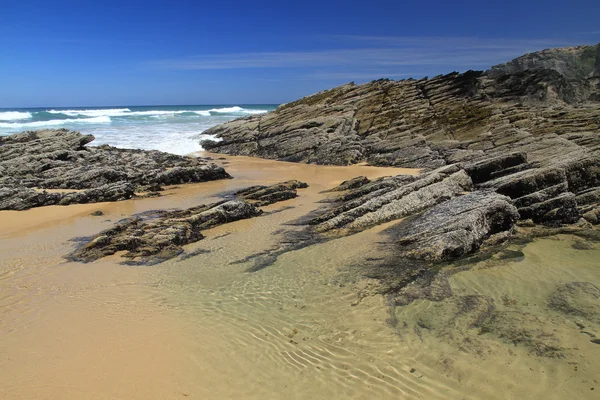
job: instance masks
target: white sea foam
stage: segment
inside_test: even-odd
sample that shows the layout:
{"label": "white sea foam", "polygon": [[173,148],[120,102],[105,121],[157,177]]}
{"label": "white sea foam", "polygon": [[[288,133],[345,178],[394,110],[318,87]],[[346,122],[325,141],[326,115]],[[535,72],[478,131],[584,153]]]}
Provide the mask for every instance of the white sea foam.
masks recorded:
{"label": "white sea foam", "polygon": [[100,109],[78,110],[47,110],[48,113],[55,114],[62,114],[70,116],[81,116],[79,115],[90,117],[112,116],[116,116],[127,115],[131,110],[127,108],[121,109]]}
{"label": "white sea foam", "polygon": [[[66,128],[94,135],[96,139],[92,145],[110,144],[117,147],[137,149],[159,150],[177,154],[188,154],[201,150],[200,141],[204,139],[221,140],[213,136],[203,134],[208,128],[245,115],[258,114],[268,112],[272,107],[268,106],[262,107],[258,106],[246,108],[242,106],[200,106],[164,107],[139,107],[120,108],[116,107],[103,109],[57,109],[18,111],[2,110],[0,116],[11,119],[0,119],[0,135],[6,135],[22,131],[49,128]],[[42,122],[38,119],[49,119]]]}
{"label": "white sea foam", "polygon": [[252,114],[259,114],[268,112],[267,110],[247,109],[242,108],[238,106],[233,106],[235,107],[229,107],[212,109],[207,112],[220,113],[231,113]]}
{"label": "white sea foam", "polygon": [[[61,114],[73,117],[83,116],[84,117],[98,117],[102,116],[115,117],[126,117],[147,116],[151,117],[172,116],[186,113],[209,117],[214,113],[219,114],[259,114],[268,112],[268,110],[252,109],[247,109],[237,106],[231,107],[215,108],[208,110],[154,110],[132,111],[128,108],[116,109],[98,109],[76,110],[54,110],[56,109],[47,110],[48,113],[55,114]],[[29,117],[32,115],[28,113]],[[12,114],[15,112],[9,112]]]}
{"label": "white sea foam", "polygon": [[28,112],[8,111],[6,112],[0,112],[0,121],[8,121],[21,120],[28,119],[32,117],[32,113]]}
{"label": "white sea foam", "polygon": [[209,112],[224,113],[228,113],[241,112],[245,109],[240,108],[242,107],[235,106],[233,107],[223,108],[213,109],[209,110]]}
{"label": "white sea foam", "polygon": [[0,123],[0,128],[9,128],[20,129],[48,127],[63,125],[68,124],[101,124],[110,123],[111,121],[110,117],[106,116],[101,116],[97,117],[80,119],[73,119],[51,120],[46,121],[24,122]]}
{"label": "white sea foam", "polygon": [[209,140],[217,142],[220,142],[222,139],[214,135],[213,135],[201,133],[193,136],[191,137],[199,141],[204,140]]}
{"label": "white sea foam", "polygon": [[124,114],[124,116],[158,116],[173,115],[185,113],[192,113],[195,111],[181,110],[150,110],[146,111],[137,111]]}
{"label": "white sea foam", "polygon": [[244,109],[244,111],[243,112],[247,114],[263,114],[268,112],[268,110],[262,110],[248,109]]}

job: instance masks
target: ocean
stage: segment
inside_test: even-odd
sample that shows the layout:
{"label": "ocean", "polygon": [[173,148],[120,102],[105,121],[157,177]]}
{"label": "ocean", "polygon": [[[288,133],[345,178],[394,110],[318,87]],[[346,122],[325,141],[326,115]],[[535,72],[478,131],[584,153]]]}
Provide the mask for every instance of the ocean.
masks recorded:
{"label": "ocean", "polygon": [[85,107],[4,109],[0,109],[0,136],[31,130],[50,128],[64,128],[94,135],[96,139],[91,145],[109,144],[115,147],[151,150],[159,150],[175,154],[183,155],[203,150],[198,141],[212,137],[202,134],[208,128],[240,117],[268,112],[277,108],[276,104],[241,104],[235,105],[156,106]]}

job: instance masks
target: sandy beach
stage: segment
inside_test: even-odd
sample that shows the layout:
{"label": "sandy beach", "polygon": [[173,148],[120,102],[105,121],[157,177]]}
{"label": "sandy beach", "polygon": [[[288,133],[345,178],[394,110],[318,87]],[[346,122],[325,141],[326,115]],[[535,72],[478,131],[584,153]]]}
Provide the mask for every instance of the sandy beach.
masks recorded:
{"label": "sandy beach", "polygon": [[[378,254],[381,226],[353,235],[282,255],[273,265],[254,273],[246,272],[247,265],[239,260],[276,245],[278,229],[319,206],[318,201],[328,196],[320,192],[355,176],[375,177],[419,172],[414,170],[367,167],[324,167],[228,156],[218,160],[235,179],[186,185],[166,190],[161,197],[100,204],[43,207],[22,212],[0,211],[0,309],[0,397],[5,399],[214,398],[395,398],[589,398],[595,387],[600,348],[570,322],[550,314],[541,306],[557,283],[578,280],[600,283],[596,260],[600,255],[597,245],[585,250],[574,250],[572,236],[536,240],[523,248],[523,258],[496,266],[489,260],[449,275],[450,284],[457,293],[482,295],[495,299],[497,307],[543,319],[544,325],[558,337],[561,345],[570,349],[560,358],[536,357],[524,346],[484,336],[468,350],[439,335],[435,328],[415,329],[436,304],[424,299],[403,307],[390,307],[385,298],[370,291],[376,283],[359,275],[355,265]],[[290,179],[305,180],[311,187],[301,190],[298,198],[266,207],[267,215],[223,225],[205,232],[206,238],[186,247],[186,251],[206,250],[191,258],[171,260],[151,267],[122,266],[119,254],[88,264],[67,262],[62,258],[77,245],[71,239],[96,233],[121,219],[146,210],[187,207],[215,200],[218,193],[257,184],[273,183]],[[100,209],[102,216],[89,215]]]}

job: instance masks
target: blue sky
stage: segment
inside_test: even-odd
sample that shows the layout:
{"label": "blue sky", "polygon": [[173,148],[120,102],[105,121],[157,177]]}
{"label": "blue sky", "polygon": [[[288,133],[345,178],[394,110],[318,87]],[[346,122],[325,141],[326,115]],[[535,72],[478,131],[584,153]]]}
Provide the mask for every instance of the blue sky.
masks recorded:
{"label": "blue sky", "polygon": [[0,0],[0,107],[195,104],[281,103],[350,81],[363,82],[383,77],[398,79],[436,75],[457,70],[484,69],[528,52],[551,47],[600,43],[600,1],[509,1],[497,2],[475,1],[313,1],[175,1],[54,1]]}

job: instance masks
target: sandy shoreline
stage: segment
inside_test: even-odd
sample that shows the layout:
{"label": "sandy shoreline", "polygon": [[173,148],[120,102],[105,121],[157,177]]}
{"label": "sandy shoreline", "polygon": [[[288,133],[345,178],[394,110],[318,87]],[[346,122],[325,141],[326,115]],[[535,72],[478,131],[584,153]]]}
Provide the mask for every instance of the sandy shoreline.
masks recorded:
{"label": "sandy shoreline", "polygon": [[[480,398],[493,399],[533,397],[559,399],[568,397],[593,398],[600,349],[572,323],[542,309],[548,295],[562,282],[583,280],[600,284],[598,246],[585,250],[573,250],[571,236],[538,240],[523,248],[524,259],[482,263],[448,278],[456,295],[479,295],[491,298],[502,312],[528,312],[527,324],[541,319],[565,345],[579,350],[563,359],[531,356],[526,348],[483,336],[474,351],[461,349],[434,328],[413,330],[439,304],[423,299],[405,307],[390,308],[384,297],[372,293],[375,281],[359,277],[360,267],[367,259],[378,256],[382,227],[282,255],[274,264],[257,273],[248,273],[240,259],[277,245],[277,231],[287,223],[318,207],[324,190],[360,174],[372,178],[418,171],[360,166],[336,167],[295,164],[250,158],[203,154],[224,165],[234,179],[186,185],[166,190],[161,197],[82,205],[44,207],[22,212],[0,211],[0,396],[4,399],[49,399],[302,398],[328,399],[333,398]],[[73,237],[88,236],[113,225],[118,220],[145,210],[187,207],[215,200],[215,194],[260,183],[267,184],[296,178],[312,185],[298,192],[300,197],[265,208],[284,211],[216,227],[203,233],[208,237],[185,248],[204,252],[187,260],[174,259],[152,267],[121,266],[119,257],[110,257],[88,264],[66,262],[62,257],[74,248]],[[391,325],[392,316],[408,325]],[[465,340],[479,335],[463,332]],[[89,215],[99,209],[103,216]],[[502,303],[505,296],[515,301]]]}

